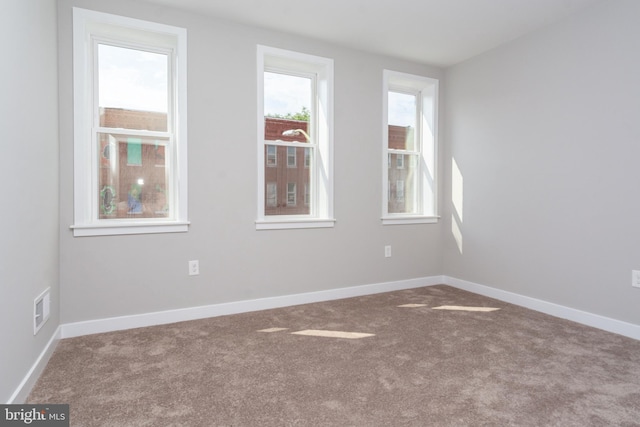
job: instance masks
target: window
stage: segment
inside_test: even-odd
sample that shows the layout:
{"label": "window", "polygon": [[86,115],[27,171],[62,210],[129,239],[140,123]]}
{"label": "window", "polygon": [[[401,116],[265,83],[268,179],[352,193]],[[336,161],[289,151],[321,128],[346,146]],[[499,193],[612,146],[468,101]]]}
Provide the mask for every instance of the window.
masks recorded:
{"label": "window", "polygon": [[269,182],[266,187],[266,201],[267,207],[276,207],[277,205],[277,183]]}
{"label": "window", "polygon": [[287,167],[291,168],[295,168],[296,166],[296,147],[287,147]]}
{"label": "window", "polygon": [[383,172],[383,182],[384,194],[382,219],[384,224],[429,223],[437,221],[436,196],[437,185],[436,178],[437,141],[436,137],[438,81],[430,78],[385,70],[383,75],[384,93],[383,139],[384,143]]}
{"label": "window", "polygon": [[398,180],[396,181],[395,194],[395,201],[399,202],[403,202],[404,200],[404,181],[402,180]]}
{"label": "window", "polygon": [[[335,221],[333,217],[333,175],[332,142],[333,107],[333,60],[264,46],[257,46],[258,80],[258,207],[256,229],[308,228],[313,227],[332,227]],[[269,182],[288,190],[275,204],[269,198]],[[298,196],[304,199],[304,203],[297,204]],[[304,188],[304,194],[296,194]]]}
{"label": "window", "polygon": [[186,92],[186,29],[81,9],[73,8],[74,116],[74,236],[176,232],[187,231]]}
{"label": "window", "polygon": [[304,189],[304,202],[305,206],[308,206],[310,203],[310,196],[309,187],[306,183]]}
{"label": "window", "polygon": [[266,145],[267,154],[266,155],[266,163],[267,167],[276,167],[277,165],[277,147],[273,145]]}
{"label": "window", "polygon": [[287,186],[287,206],[296,206],[296,183],[288,183]]}

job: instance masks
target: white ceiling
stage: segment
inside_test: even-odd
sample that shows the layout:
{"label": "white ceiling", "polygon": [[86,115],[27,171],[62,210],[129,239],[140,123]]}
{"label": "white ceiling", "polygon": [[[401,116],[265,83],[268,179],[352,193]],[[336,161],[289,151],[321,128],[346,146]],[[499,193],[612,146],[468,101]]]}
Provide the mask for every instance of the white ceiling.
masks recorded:
{"label": "white ceiling", "polygon": [[151,2],[260,27],[313,38],[361,50],[388,55],[431,65],[450,66],[564,18],[600,0],[323,0],[145,0]]}

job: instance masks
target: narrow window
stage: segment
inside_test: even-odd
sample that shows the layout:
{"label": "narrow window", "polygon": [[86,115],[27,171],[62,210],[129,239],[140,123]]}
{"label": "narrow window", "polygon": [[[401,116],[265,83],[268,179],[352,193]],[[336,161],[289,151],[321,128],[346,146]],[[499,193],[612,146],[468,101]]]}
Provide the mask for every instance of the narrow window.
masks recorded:
{"label": "narrow window", "polygon": [[266,163],[267,167],[276,167],[277,165],[277,147],[274,145],[266,145],[266,151],[267,149],[266,158]]}
{"label": "narrow window", "polygon": [[310,197],[309,186],[305,184],[304,193],[304,202],[305,206],[308,206],[310,202]]}
{"label": "narrow window", "polygon": [[429,78],[385,70],[384,75],[384,161],[383,188],[385,197],[383,201],[383,224],[422,223],[437,221],[436,202],[436,138],[437,80]]}
{"label": "narrow window", "polygon": [[288,183],[287,186],[287,206],[296,206],[296,184],[295,182],[293,183]]}
{"label": "narrow window", "polygon": [[267,193],[266,195],[267,207],[273,208],[277,206],[277,183],[272,182],[268,182],[266,188]]}
{"label": "narrow window", "polygon": [[[333,60],[284,50],[258,46],[258,202],[257,229],[299,228],[316,227],[332,227],[333,223],[332,108]],[[286,200],[271,207],[266,187],[270,182],[287,189]],[[305,189],[303,204],[297,205],[297,190]]]}
{"label": "narrow window", "polygon": [[[290,168],[295,168],[296,166],[296,147],[287,147],[287,167]],[[306,176],[305,179],[306,181]]]}
{"label": "narrow window", "polygon": [[307,147],[305,147],[304,150],[304,162],[305,168],[309,168],[311,164],[311,150]]}

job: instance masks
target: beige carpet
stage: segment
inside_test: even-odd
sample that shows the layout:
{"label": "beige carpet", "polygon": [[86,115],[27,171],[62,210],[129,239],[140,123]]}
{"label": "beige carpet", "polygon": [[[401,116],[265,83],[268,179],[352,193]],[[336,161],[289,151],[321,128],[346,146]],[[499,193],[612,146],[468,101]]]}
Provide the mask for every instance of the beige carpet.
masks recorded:
{"label": "beige carpet", "polygon": [[[537,426],[640,426],[640,342],[445,286],[429,287],[347,299],[62,340],[28,399],[28,403],[70,403],[71,426]],[[341,332],[356,333],[348,336],[332,335]],[[488,311],[478,307],[499,309]]]}

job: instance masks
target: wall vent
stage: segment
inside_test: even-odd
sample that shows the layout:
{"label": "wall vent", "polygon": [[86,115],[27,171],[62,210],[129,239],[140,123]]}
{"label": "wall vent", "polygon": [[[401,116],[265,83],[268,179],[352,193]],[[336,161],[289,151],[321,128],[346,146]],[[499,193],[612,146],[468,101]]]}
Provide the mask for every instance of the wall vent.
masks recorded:
{"label": "wall vent", "polygon": [[34,301],[34,335],[37,333],[48,319],[50,315],[50,288],[47,288],[44,292],[39,295]]}

